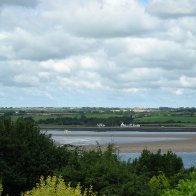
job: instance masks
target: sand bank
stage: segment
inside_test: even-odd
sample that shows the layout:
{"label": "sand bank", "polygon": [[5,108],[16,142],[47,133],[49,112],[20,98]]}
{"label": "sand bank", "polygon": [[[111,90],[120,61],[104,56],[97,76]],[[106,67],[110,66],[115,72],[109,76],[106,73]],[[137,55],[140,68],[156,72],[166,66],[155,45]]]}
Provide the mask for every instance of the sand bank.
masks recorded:
{"label": "sand bank", "polygon": [[[182,133],[178,135],[174,134],[157,134],[151,133],[153,134],[127,134],[109,135],[99,134],[99,137],[140,137],[153,138],[151,137],[157,138],[155,137],[160,138],[160,137],[165,138],[181,138],[183,139],[181,140],[170,140],[147,142],[126,143],[119,143],[115,146],[121,152],[140,152],[145,148],[146,148],[151,151],[156,151],[160,149],[164,152],[171,150],[175,152],[196,152],[196,134],[190,134]],[[80,134],[75,135],[71,135],[67,134],[69,135],[62,135],[62,137],[72,137],[70,138],[77,137],[84,137],[84,135]],[[91,149],[95,148],[95,145],[89,145],[84,147],[86,149]],[[89,134],[88,133],[87,137],[97,137],[97,135]],[[105,149],[107,145],[101,145],[102,149]]]}

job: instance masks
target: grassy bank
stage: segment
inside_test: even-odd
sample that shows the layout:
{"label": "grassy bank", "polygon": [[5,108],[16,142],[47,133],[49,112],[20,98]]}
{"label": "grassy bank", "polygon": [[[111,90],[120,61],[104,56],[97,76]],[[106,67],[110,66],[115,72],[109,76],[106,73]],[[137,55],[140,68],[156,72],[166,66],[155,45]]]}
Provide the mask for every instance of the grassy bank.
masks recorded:
{"label": "grassy bank", "polygon": [[102,123],[108,127],[112,126],[113,127],[118,126],[122,123],[127,124],[132,123],[139,124],[143,127],[196,127],[196,109],[192,108],[176,109],[148,109],[140,111],[134,111],[130,109],[99,108],[74,108],[76,109],[65,108],[10,108],[0,109],[0,116],[6,116],[10,117],[14,121],[20,117],[27,118],[31,118],[37,124],[42,128],[59,128],[63,129],[65,128],[79,125],[79,127],[96,127],[97,124]]}

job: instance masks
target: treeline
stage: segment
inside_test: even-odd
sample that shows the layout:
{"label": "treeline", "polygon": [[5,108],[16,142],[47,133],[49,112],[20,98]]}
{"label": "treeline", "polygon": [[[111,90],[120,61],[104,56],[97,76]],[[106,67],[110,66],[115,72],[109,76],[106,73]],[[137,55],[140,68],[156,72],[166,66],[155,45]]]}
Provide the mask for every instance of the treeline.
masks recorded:
{"label": "treeline", "polygon": [[62,117],[54,118],[42,119],[37,121],[38,124],[45,124],[62,125],[72,125],[89,126],[95,126],[100,123],[104,124],[107,126],[120,126],[120,125],[122,122],[126,124],[132,123],[133,121],[133,117],[131,116],[114,117],[102,118],[97,118],[93,117],[88,118],[84,115],[81,115],[81,117]]}
{"label": "treeline", "polygon": [[68,145],[60,146],[55,145],[49,136],[42,134],[32,121],[28,119],[19,118],[16,122],[12,122],[9,118],[0,119],[0,177],[3,188],[2,196],[8,195],[10,196],[19,195],[23,192],[30,190],[38,183],[41,176],[45,178],[48,176],[61,176],[66,184],[70,183],[71,187],[76,187],[80,182],[82,191],[92,186],[93,192],[97,192],[97,195],[137,196],[157,196],[170,190],[174,189],[181,180],[191,180],[191,173],[194,169],[185,170],[181,158],[177,157],[173,152],[169,152],[162,154],[160,150],[153,154],[145,148],[139,158],[128,162],[122,162],[115,152],[115,147],[111,144],[104,152],[98,145],[96,150],[85,151],[80,147],[76,147]]}

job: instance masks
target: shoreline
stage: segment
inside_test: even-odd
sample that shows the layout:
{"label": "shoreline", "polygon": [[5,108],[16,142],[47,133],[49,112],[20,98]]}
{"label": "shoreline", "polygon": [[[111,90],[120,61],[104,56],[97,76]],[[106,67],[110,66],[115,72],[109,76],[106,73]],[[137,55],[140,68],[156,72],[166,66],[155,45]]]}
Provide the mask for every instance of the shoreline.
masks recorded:
{"label": "shoreline", "polygon": [[[149,135],[150,134],[137,134],[133,133],[135,134],[119,134],[115,135],[111,134],[107,135],[101,134],[98,135],[94,134],[84,134],[86,135],[78,134],[71,135],[71,134],[62,135],[58,135],[58,136],[70,138],[87,137],[130,137],[135,138],[133,137],[158,138],[181,138],[181,140],[172,140],[152,141],[145,141],[143,142],[139,141],[127,143],[118,143],[114,144],[115,148],[120,152],[140,152],[144,149],[147,149],[153,152],[156,152],[159,148],[163,152],[171,151],[174,152],[196,152],[196,134],[189,134],[183,133],[178,135],[174,134],[159,134],[153,133]],[[81,145],[84,150],[96,149],[98,145],[91,144],[89,145]],[[103,151],[107,148],[107,144],[101,144],[100,146]]]}
{"label": "shoreline", "polygon": [[42,130],[50,130],[52,129],[59,130],[80,131],[95,131],[100,132],[105,131],[103,132],[118,131],[131,131],[136,132],[134,131],[143,132],[186,132],[196,132],[196,127],[73,127],[55,128],[50,127],[48,128],[39,128]]}
{"label": "shoreline", "polygon": [[[149,142],[137,143],[115,144],[114,147],[116,150],[117,151],[121,153],[133,153],[137,152],[140,153],[145,149],[146,149],[152,152],[157,152],[160,148],[162,152],[164,152],[171,151],[175,153],[176,152],[196,152],[196,146],[195,144],[196,140],[193,141],[189,140],[184,140],[180,141],[161,141]],[[96,145],[87,145],[82,147],[86,150],[96,149]],[[102,150],[106,150],[107,146],[107,145],[103,144],[105,145],[100,145],[100,146]]]}

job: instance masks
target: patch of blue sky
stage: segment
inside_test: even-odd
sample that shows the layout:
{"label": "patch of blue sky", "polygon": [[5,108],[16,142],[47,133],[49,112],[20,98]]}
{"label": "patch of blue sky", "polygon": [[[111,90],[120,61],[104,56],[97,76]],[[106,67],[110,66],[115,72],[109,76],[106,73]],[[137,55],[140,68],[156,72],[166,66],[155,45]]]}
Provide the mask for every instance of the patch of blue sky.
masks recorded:
{"label": "patch of blue sky", "polygon": [[139,3],[145,6],[148,5],[150,0],[138,0]]}

